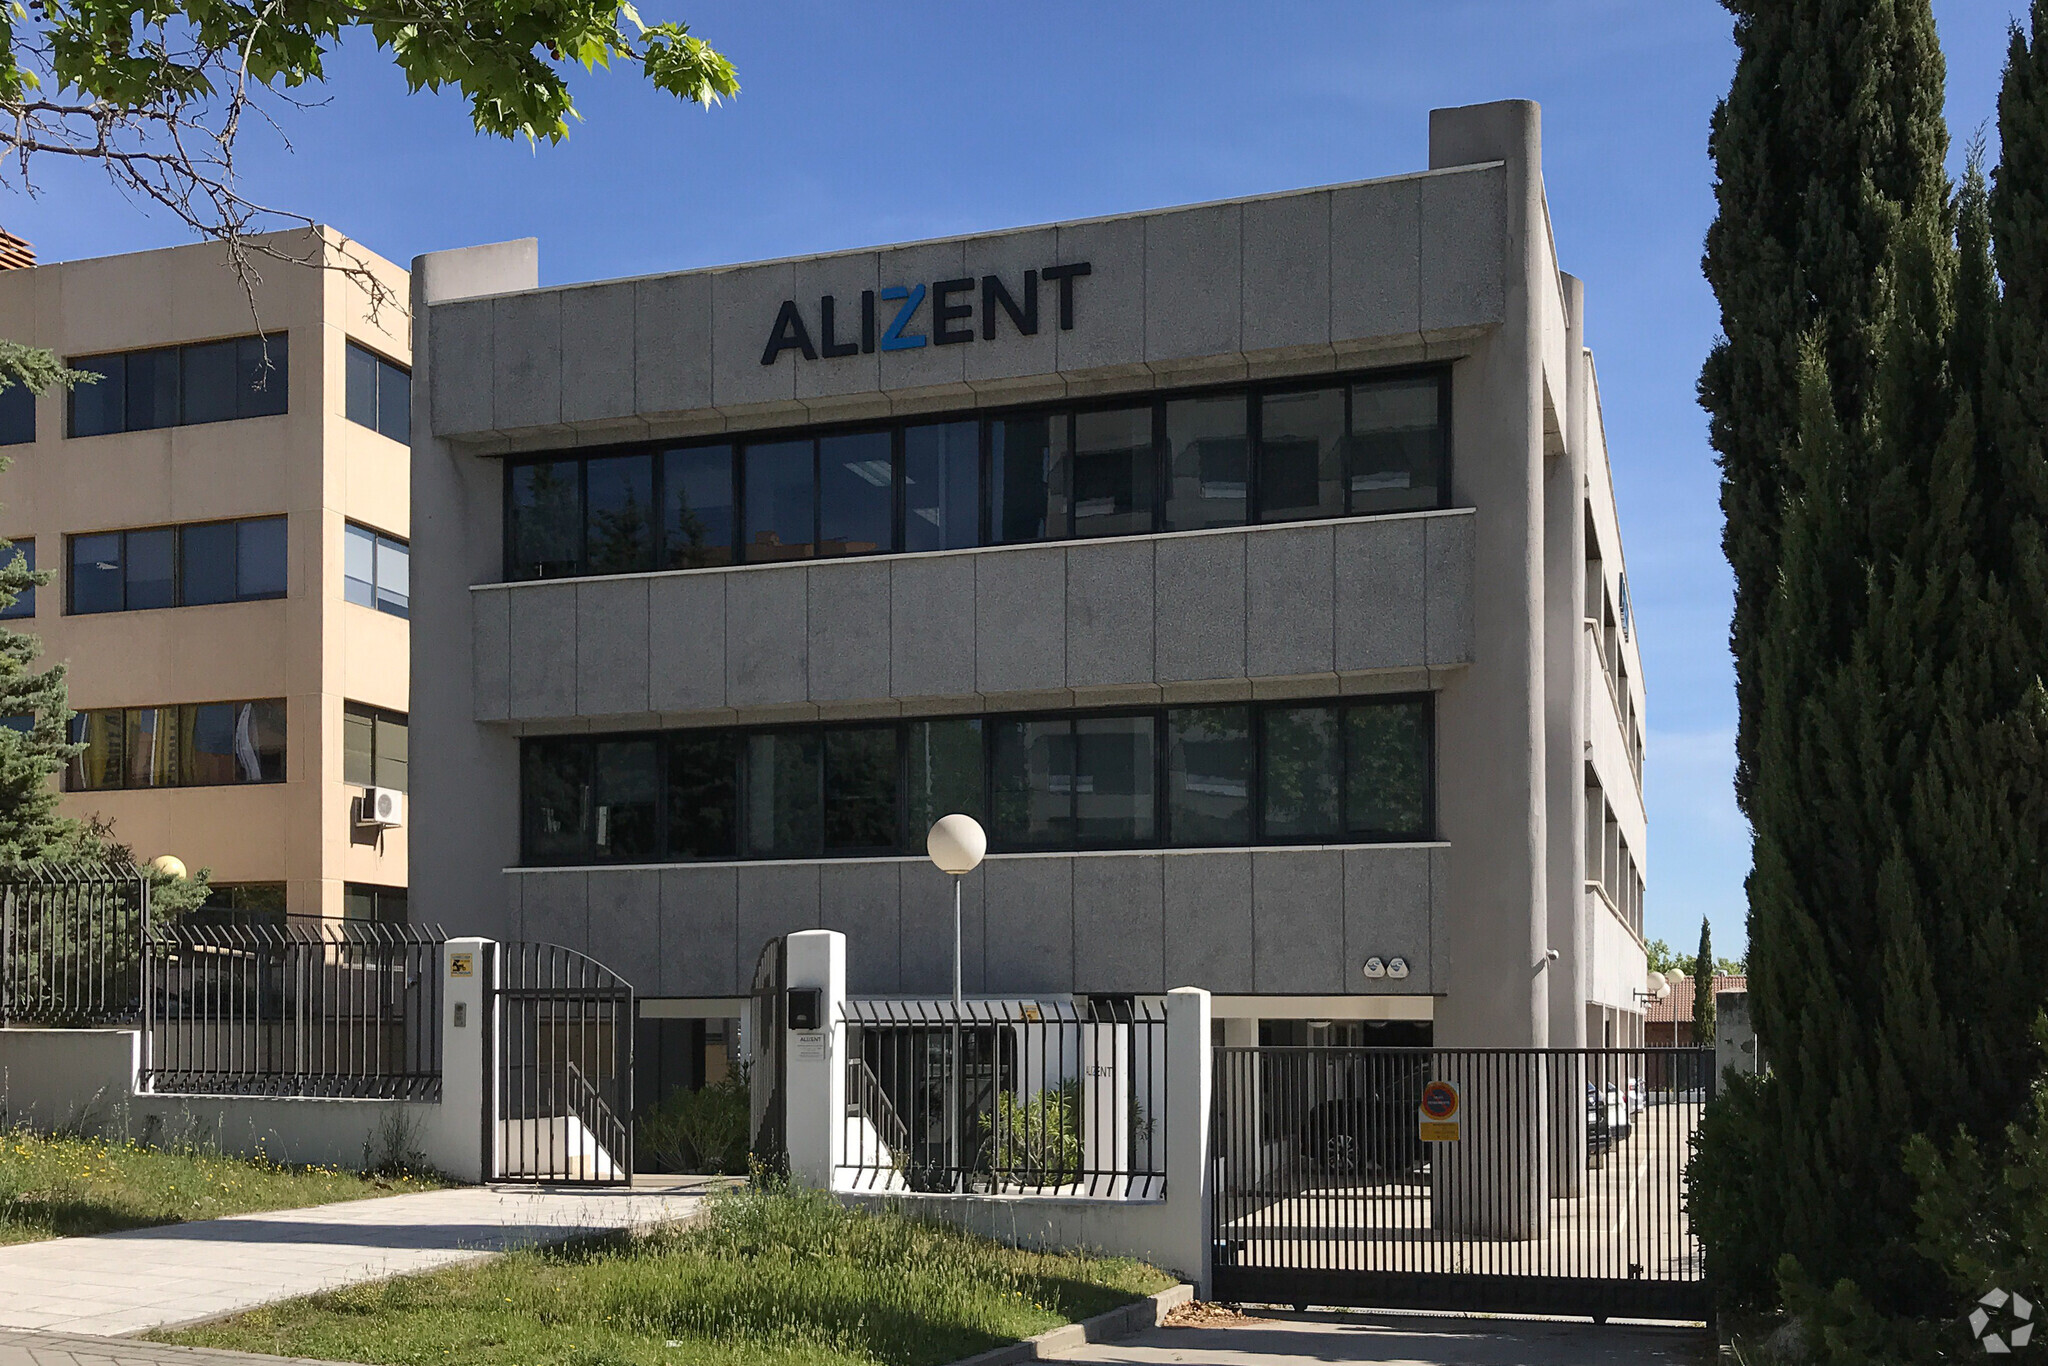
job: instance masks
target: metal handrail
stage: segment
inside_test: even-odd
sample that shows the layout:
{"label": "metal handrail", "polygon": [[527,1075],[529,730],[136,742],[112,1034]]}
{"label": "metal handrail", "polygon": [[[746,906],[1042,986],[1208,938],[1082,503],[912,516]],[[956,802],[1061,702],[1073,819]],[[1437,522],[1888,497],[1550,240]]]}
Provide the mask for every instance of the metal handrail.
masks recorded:
{"label": "metal handrail", "polygon": [[884,1149],[900,1159],[907,1153],[910,1137],[909,1125],[889,1098],[878,1077],[864,1059],[850,1059],[848,1066],[849,1115],[865,1118],[874,1127]]}

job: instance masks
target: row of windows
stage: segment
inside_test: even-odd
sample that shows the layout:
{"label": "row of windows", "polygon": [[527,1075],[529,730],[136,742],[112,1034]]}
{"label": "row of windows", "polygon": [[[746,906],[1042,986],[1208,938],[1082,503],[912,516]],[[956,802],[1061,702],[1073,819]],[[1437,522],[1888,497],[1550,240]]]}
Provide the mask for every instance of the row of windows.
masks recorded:
{"label": "row of windows", "polygon": [[288,335],[280,333],[265,337],[255,336],[69,359],[70,367],[99,377],[93,382],[80,382],[69,391],[69,436],[81,437],[282,414],[288,410]]}
{"label": "row of windows", "polygon": [[871,428],[575,458],[546,458],[507,463],[505,569],[508,580],[616,573],[1181,530],[1435,508],[1448,495],[1448,378],[1434,370],[1305,388],[1268,386],[1069,409],[898,423]]}
{"label": "row of windows", "polygon": [[[283,924],[287,917],[287,888],[283,882],[210,883],[208,899],[190,914],[192,918],[237,924]],[[343,914],[345,918],[399,924],[408,923],[409,915],[407,888],[350,882],[343,885]]]}
{"label": "row of windows", "polygon": [[287,579],[286,518],[282,516],[75,535],[70,538],[69,612],[87,614],[278,598],[285,596]]}
{"label": "row of windows", "polygon": [[522,744],[522,858],[533,865],[922,853],[927,829],[940,815],[962,811],[983,821],[998,851],[1422,840],[1433,828],[1431,706],[1427,696],[1352,701],[1191,707],[1148,711],[958,717],[899,722],[527,739]]}
{"label": "row of windows", "polygon": [[286,705],[283,699],[257,700],[82,711],[72,719],[72,742],[84,746],[69,762],[67,787],[74,791],[276,783],[285,780],[286,742]]}
{"label": "row of windows", "polygon": [[347,343],[345,362],[345,413],[348,419],[404,444],[410,444],[410,376],[407,370],[354,343]]}
{"label": "row of windows", "polygon": [[406,541],[351,523],[345,526],[344,561],[344,596],[346,600],[403,618],[409,618],[409,547]]}
{"label": "row of windows", "polygon": [[[87,534],[70,537],[69,612],[83,614],[272,599],[285,596],[287,579],[286,518],[261,518]],[[344,599],[402,618],[409,616],[409,547],[407,542],[351,523],[344,528]],[[0,620],[34,617],[37,605],[33,586],[0,611]],[[35,539],[22,538],[9,543],[30,571],[36,567]]]}
{"label": "row of windows", "polygon": [[405,714],[349,702],[344,704],[343,725],[343,781],[350,784],[406,790],[408,785],[409,721]]}

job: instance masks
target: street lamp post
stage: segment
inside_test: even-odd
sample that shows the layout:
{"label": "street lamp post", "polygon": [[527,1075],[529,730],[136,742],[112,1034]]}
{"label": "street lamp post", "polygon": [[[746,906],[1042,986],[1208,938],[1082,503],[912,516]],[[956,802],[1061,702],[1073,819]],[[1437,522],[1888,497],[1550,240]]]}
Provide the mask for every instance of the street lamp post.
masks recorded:
{"label": "street lamp post", "polygon": [[953,1021],[951,1031],[951,1084],[947,1092],[949,1158],[956,1190],[964,1189],[963,1092],[964,1060],[961,1022],[964,1011],[962,973],[962,878],[977,867],[985,855],[987,842],[984,830],[972,817],[955,813],[943,817],[928,831],[927,852],[935,866],[954,880]]}

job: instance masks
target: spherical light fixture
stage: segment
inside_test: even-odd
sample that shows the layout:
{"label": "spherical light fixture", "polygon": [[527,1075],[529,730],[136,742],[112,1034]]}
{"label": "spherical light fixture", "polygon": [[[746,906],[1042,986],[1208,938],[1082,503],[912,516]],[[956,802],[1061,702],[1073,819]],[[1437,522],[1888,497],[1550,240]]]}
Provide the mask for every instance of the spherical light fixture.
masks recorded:
{"label": "spherical light fixture", "polygon": [[160,876],[177,879],[185,879],[189,874],[184,862],[175,855],[162,854],[151,860],[150,869]]}
{"label": "spherical light fixture", "polygon": [[1679,983],[1688,979],[1691,975],[1676,967],[1666,971],[1663,975],[1668,984],[1675,987]]}
{"label": "spherical light fixture", "polygon": [[987,837],[981,825],[970,816],[956,813],[943,816],[928,832],[927,848],[930,859],[941,871],[957,877],[973,871],[984,858],[987,847]]}

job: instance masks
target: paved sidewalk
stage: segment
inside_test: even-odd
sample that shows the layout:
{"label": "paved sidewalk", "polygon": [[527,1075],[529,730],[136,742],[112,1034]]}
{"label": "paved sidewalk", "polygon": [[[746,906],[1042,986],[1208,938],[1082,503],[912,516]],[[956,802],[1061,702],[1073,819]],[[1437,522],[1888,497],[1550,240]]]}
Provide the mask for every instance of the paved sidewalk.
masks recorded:
{"label": "paved sidewalk", "polygon": [[[307,1359],[276,1357],[149,1343],[126,1339],[0,1329],[0,1366],[308,1366]],[[310,1363],[310,1366],[335,1366],[330,1363]]]}
{"label": "paved sidewalk", "polygon": [[[587,1190],[469,1187],[230,1217],[91,1237],[58,1239],[0,1248],[0,1328],[111,1336],[188,1323],[345,1285],[475,1260],[506,1249],[689,1217],[721,1178],[664,1178],[657,1184]],[[11,1356],[0,1342],[0,1366],[39,1358]],[[120,1360],[150,1360],[144,1352],[123,1350]]]}
{"label": "paved sidewalk", "polygon": [[[1324,1366],[1328,1363],[1359,1363],[1374,1366],[1711,1366],[1715,1358],[1711,1341],[1702,1330],[1539,1320],[1479,1319],[1379,1313],[1293,1313],[1255,1309],[1262,1321],[1227,1327],[1161,1327],[1061,1355],[1060,1362],[1109,1366],[1169,1366],[1173,1363],[1198,1363],[1202,1366]],[[11,1366],[1,1354],[0,1366]]]}

